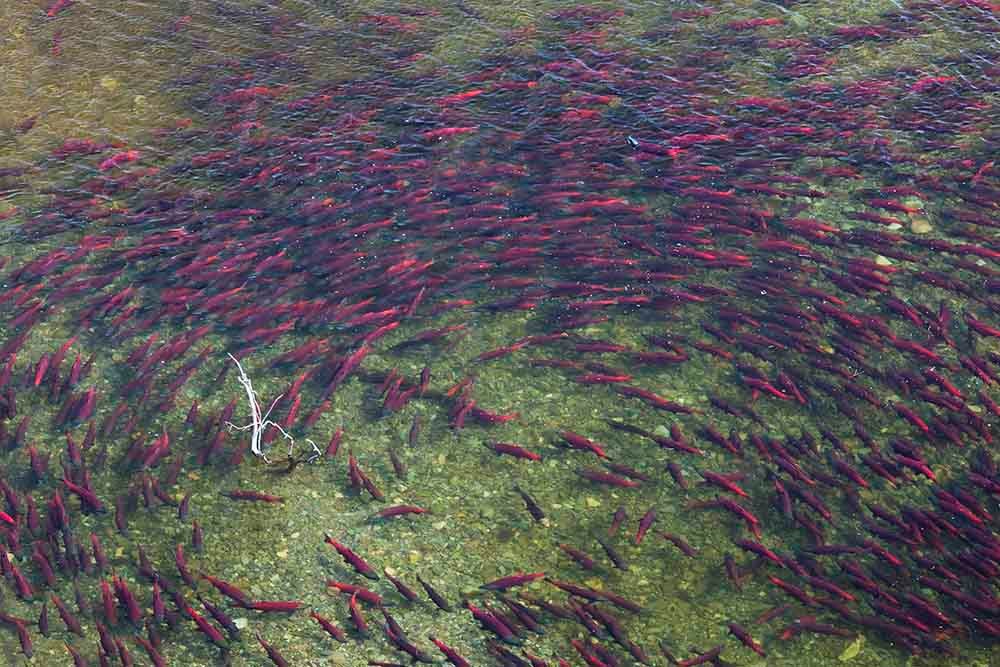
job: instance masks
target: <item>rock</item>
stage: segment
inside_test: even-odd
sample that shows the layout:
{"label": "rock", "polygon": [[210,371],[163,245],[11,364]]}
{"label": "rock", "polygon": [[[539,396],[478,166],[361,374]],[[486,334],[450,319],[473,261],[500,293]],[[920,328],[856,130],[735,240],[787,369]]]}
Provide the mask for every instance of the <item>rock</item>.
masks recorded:
{"label": "rock", "polygon": [[838,660],[841,662],[846,662],[853,659],[859,655],[864,645],[865,640],[864,635],[859,635],[852,643],[847,646],[843,652],[839,655]]}
{"label": "rock", "polygon": [[925,234],[934,230],[930,222],[926,217],[920,216],[915,216],[911,219],[910,228],[912,232],[918,234]]}

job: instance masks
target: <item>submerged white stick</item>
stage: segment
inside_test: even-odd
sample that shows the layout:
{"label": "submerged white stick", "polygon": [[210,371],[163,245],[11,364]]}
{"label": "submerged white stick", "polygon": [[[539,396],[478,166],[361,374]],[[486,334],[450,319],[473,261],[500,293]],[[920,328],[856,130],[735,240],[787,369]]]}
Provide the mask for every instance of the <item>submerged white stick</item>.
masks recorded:
{"label": "submerged white stick", "polygon": [[[246,392],[251,414],[251,423],[244,426],[238,426],[226,421],[226,426],[233,430],[242,431],[251,430],[251,440],[250,447],[253,454],[260,457],[266,462],[270,462],[262,447],[262,440],[264,432],[268,426],[274,426],[289,443],[289,456],[291,456],[294,448],[295,439],[278,424],[269,419],[270,414],[283,394],[275,398],[267,412],[262,414],[259,402],[251,381],[241,364],[232,354],[228,353],[229,358],[236,364],[239,374],[238,381]],[[312,446],[313,452],[308,461],[314,460],[322,454],[318,447],[312,440],[307,438],[306,441]]]}

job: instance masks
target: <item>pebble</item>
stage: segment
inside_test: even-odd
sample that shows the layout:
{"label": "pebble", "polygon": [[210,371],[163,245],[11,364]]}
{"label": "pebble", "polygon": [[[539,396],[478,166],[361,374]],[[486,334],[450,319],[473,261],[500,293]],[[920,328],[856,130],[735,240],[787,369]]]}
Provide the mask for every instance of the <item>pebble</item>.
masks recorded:
{"label": "pebble", "polygon": [[910,228],[913,233],[920,234],[925,234],[934,230],[929,220],[923,217],[916,217],[911,220]]}

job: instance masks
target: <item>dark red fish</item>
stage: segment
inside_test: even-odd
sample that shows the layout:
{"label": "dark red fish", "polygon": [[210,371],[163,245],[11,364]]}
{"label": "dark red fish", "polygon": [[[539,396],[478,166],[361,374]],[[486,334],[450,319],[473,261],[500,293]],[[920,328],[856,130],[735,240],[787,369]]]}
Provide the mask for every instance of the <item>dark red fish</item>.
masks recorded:
{"label": "dark red fish", "polygon": [[357,633],[362,636],[367,636],[369,633],[369,626],[357,602],[357,593],[351,595],[349,602],[349,611],[350,617]]}
{"label": "dark red fish", "polygon": [[296,611],[301,607],[303,603],[296,601],[252,601],[244,606],[248,609],[265,612],[283,612],[287,613]]}
{"label": "dark red fish", "polygon": [[279,496],[251,490],[234,489],[226,492],[220,492],[221,495],[234,500],[251,501],[256,501],[270,503],[279,503],[284,502],[283,498]]}
{"label": "dark red fish", "polygon": [[255,636],[259,644],[265,651],[270,660],[278,667],[290,667],[290,663],[270,644],[263,639],[259,632]]}
{"label": "dark red fish", "polygon": [[640,482],[605,471],[587,468],[577,470],[577,474],[589,481],[600,484],[625,488],[631,488],[639,486]]}
{"label": "dark red fish", "polygon": [[333,580],[327,580],[327,584],[328,588],[334,588],[339,591],[351,595],[357,595],[360,599],[369,604],[376,606],[383,606],[383,601],[382,597],[373,591],[360,586],[350,584]]}
{"label": "dark red fish", "polygon": [[532,461],[540,461],[542,457],[538,454],[519,445],[513,443],[497,442],[487,442],[487,446],[498,454],[503,454]]}
{"label": "dark red fish", "polygon": [[46,16],[50,18],[55,16],[62,11],[74,4],[75,0],[55,0],[48,8],[46,11]]}
{"label": "dark red fish", "polygon": [[767,656],[759,642],[753,639],[749,632],[740,625],[730,622],[728,626],[730,633],[734,635],[740,642],[762,657]]}
{"label": "dark red fish", "polygon": [[706,482],[717,486],[725,490],[745,498],[749,497],[747,493],[727,476],[723,474],[710,471],[699,471]]}
{"label": "dark red fish", "polygon": [[672,544],[686,556],[692,558],[697,557],[698,551],[685,540],[679,536],[665,532],[661,532],[659,535]]}
{"label": "dark red fish", "polygon": [[431,640],[445,656],[447,661],[456,667],[470,667],[471,663],[467,660],[452,647],[446,644],[432,635],[428,637]]}
{"label": "dark red fish", "polygon": [[485,590],[503,591],[513,587],[521,586],[541,578],[545,576],[545,572],[527,573],[518,572],[487,583],[479,587]]}
{"label": "dark red fish", "polygon": [[327,633],[337,641],[343,643],[347,643],[347,637],[343,630],[330,620],[320,615],[317,612],[313,611],[309,614]]}
{"label": "dark red fish", "polygon": [[562,431],[560,436],[567,445],[574,449],[591,452],[601,458],[608,458],[608,457],[602,445],[579,434],[569,431]]}
{"label": "dark red fish", "polygon": [[637,545],[641,543],[645,535],[655,520],[657,515],[654,508],[650,508],[639,520],[638,527],[635,537],[635,544]]}
{"label": "dark red fish", "polygon": [[359,574],[373,580],[378,580],[379,576],[368,563],[349,548],[326,535],[324,541],[335,549],[339,553],[346,563],[352,566]]}
{"label": "dark red fish", "polygon": [[409,505],[403,504],[389,507],[384,509],[373,515],[372,519],[383,520],[408,515],[420,515],[429,511],[425,509],[414,505]]}

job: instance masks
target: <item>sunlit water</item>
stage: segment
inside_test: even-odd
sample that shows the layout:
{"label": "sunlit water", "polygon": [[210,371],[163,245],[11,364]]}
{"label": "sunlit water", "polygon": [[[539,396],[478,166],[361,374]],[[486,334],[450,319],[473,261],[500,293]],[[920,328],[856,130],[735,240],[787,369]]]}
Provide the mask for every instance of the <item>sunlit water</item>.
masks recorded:
{"label": "sunlit water", "polygon": [[[153,660],[135,636],[155,638],[168,665],[270,664],[258,636],[291,665],[410,664],[403,647],[443,662],[431,636],[477,664],[585,664],[888,665],[989,665],[1000,626],[999,476],[991,447],[1000,421],[1000,174],[997,158],[998,7],[982,0],[839,3],[695,2],[573,5],[565,3],[79,2],[3,4],[0,125],[0,437],[7,551],[0,650],[9,664],[73,664],[66,643],[97,665],[100,625],[141,665]],[[481,585],[514,574],[531,575],[503,595],[529,604],[544,632]],[[355,600],[370,628],[358,630],[346,596],[328,581],[370,587],[384,604]],[[255,441],[246,381],[273,424]],[[200,575],[232,583],[263,608],[235,604]],[[515,637],[474,620],[469,607],[502,615]],[[365,578],[332,547],[343,543],[375,569]],[[196,596],[221,608],[240,629],[230,637]],[[342,627],[346,641],[335,641],[309,613]],[[92,534],[107,553],[107,570],[97,571]],[[100,591],[117,576],[125,582],[106,605]],[[395,576],[418,594],[411,602],[385,576]],[[267,610],[272,601],[301,603],[294,611]],[[566,619],[538,606],[539,599],[562,606]],[[61,620],[55,595],[81,624]],[[132,622],[125,586],[138,598]]]}

